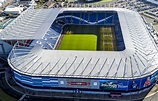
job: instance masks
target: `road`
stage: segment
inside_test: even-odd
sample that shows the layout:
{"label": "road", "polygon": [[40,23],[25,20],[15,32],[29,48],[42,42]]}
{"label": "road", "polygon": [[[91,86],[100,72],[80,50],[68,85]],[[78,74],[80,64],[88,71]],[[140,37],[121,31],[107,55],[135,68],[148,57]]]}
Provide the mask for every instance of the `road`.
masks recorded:
{"label": "road", "polygon": [[158,101],[158,93],[154,94],[154,95],[144,99],[143,101]]}
{"label": "road", "polygon": [[158,33],[158,23],[154,22],[154,19],[143,15],[141,13],[141,17],[142,15],[148,23],[152,23],[154,27],[157,31]]}

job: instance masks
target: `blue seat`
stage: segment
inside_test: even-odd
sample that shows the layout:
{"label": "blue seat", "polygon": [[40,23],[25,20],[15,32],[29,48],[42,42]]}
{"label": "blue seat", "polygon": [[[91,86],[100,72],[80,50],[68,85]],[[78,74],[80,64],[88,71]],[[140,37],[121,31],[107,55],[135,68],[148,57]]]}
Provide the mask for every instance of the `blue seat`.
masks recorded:
{"label": "blue seat", "polygon": [[64,11],[63,16],[72,15],[72,12],[65,12]]}
{"label": "blue seat", "polygon": [[97,22],[97,25],[105,25],[105,20],[104,20],[100,22]]}
{"label": "blue seat", "polygon": [[88,16],[90,16],[89,19],[90,22],[96,22],[96,17],[97,17],[96,13],[93,13]]}
{"label": "blue seat", "polygon": [[71,15],[81,18],[81,13],[74,13]]}
{"label": "blue seat", "polygon": [[59,13],[57,17],[64,16],[64,13],[60,13],[60,15]]}
{"label": "blue seat", "polygon": [[112,24],[113,18],[113,16],[111,14],[110,16],[106,16],[105,24],[109,24],[108,25]]}
{"label": "blue seat", "polygon": [[51,44],[55,44],[57,40],[49,39],[48,38],[48,42],[53,43]]}
{"label": "blue seat", "polygon": [[104,19],[105,19],[105,13],[99,12],[98,15],[98,21]]}
{"label": "blue seat", "polygon": [[85,21],[89,21],[89,14],[85,13],[82,13],[82,19],[87,20]]}
{"label": "blue seat", "polygon": [[66,18],[66,23],[69,24],[73,23],[72,22],[71,17],[66,17],[65,20]]}
{"label": "blue seat", "polygon": [[80,20],[75,18],[72,18],[72,23],[78,25],[80,22]]}
{"label": "blue seat", "polygon": [[41,45],[43,45],[42,48],[47,49],[53,49],[49,46],[51,45],[48,45],[46,42]]}
{"label": "blue seat", "polygon": [[52,29],[59,33],[61,32],[61,28],[56,25],[57,24],[52,24],[51,27]]}

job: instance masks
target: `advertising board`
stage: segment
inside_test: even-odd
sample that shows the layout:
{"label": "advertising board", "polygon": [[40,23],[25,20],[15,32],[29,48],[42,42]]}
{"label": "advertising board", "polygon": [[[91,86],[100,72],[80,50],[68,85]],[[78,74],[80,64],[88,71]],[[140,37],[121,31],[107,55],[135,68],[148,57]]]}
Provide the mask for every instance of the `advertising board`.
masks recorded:
{"label": "advertising board", "polygon": [[71,87],[76,88],[74,87],[79,88],[90,88],[91,87],[91,83],[90,80],[86,79],[68,79],[66,80],[67,84],[67,87]]}
{"label": "advertising board", "polygon": [[128,90],[128,82],[130,81],[122,80],[100,80],[100,89],[103,90]]}

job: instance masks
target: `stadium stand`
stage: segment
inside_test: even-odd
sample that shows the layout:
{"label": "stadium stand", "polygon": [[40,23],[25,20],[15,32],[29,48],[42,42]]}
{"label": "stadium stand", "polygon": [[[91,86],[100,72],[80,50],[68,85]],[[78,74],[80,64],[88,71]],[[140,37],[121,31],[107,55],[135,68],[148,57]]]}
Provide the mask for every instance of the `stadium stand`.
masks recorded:
{"label": "stadium stand", "polygon": [[[65,25],[102,25],[111,26],[115,26],[115,31],[117,32],[116,36],[117,48],[118,51],[121,51],[125,49],[125,47],[123,39],[122,34],[119,23],[117,12],[85,12],[77,11],[79,12],[70,12],[66,11],[58,15],[56,19],[53,23],[50,28],[47,32],[42,40],[41,39],[36,43],[40,43],[44,49],[54,49],[54,46],[56,46],[58,38],[59,38],[61,33],[62,33],[62,30]],[[57,34],[57,38],[53,38],[51,41],[51,36],[55,36],[55,32]],[[47,34],[48,33],[50,34]]]}
{"label": "stadium stand", "polygon": [[[157,79],[156,76],[158,75],[157,70],[157,49],[154,43],[150,37],[145,25],[140,16],[135,12],[129,10],[123,9],[105,9],[95,8],[95,10],[91,8],[85,8],[81,9],[77,8],[64,8],[57,11],[51,9],[38,11],[38,15],[42,15],[42,12],[46,11],[48,15],[51,13],[51,16],[44,16],[43,21],[49,17],[53,17],[47,21],[47,24],[50,20],[49,27],[43,29],[48,30],[44,34],[40,33],[39,37],[37,37],[37,31],[33,31],[32,35],[30,31],[28,35],[26,33],[29,27],[20,30],[26,34],[23,34],[18,34],[19,26],[14,26],[13,28],[14,22],[10,27],[6,28],[4,32],[2,32],[3,38],[10,39],[9,35],[11,32],[11,28],[16,30],[12,37],[15,35],[16,37],[19,35],[19,39],[22,37],[27,37],[28,40],[32,37],[27,35],[35,36],[32,40],[34,41],[29,45],[25,45],[19,42],[15,44],[8,57],[8,62],[12,69],[16,81],[23,85],[32,87],[33,88],[39,88],[43,89],[52,88],[51,90],[58,89],[56,90],[66,89],[65,92],[73,91],[74,89],[78,89],[89,93],[96,93],[95,91],[102,93],[105,91],[116,92],[127,92],[140,91],[145,89],[154,85]],[[61,35],[64,25],[100,25],[113,26],[116,33],[116,41],[117,51],[68,51],[54,50],[57,44]],[[34,26],[32,25],[37,25],[36,20],[31,20],[27,25]],[[132,86],[134,82],[139,86],[135,88]],[[149,78],[151,83],[152,84],[148,85],[144,82],[149,82]],[[8,35],[4,35],[4,34],[9,28]],[[22,24],[26,22],[26,20],[21,20]],[[44,26],[42,22],[37,23]],[[31,24],[31,21],[36,23]],[[59,13],[53,15],[53,12],[54,13]],[[40,29],[41,27],[36,28]],[[148,45],[145,44],[148,42]]]}

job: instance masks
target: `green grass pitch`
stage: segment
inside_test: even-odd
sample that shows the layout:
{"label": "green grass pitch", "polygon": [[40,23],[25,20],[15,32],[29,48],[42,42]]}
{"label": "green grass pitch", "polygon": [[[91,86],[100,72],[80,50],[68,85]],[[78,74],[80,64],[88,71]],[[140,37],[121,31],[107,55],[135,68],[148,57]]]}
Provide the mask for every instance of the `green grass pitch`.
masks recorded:
{"label": "green grass pitch", "polygon": [[71,35],[64,35],[64,36],[59,47],[59,50],[87,50],[96,51],[97,47],[97,37],[96,35],[88,34],[83,34],[85,35],[81,34],[75,34]]}

